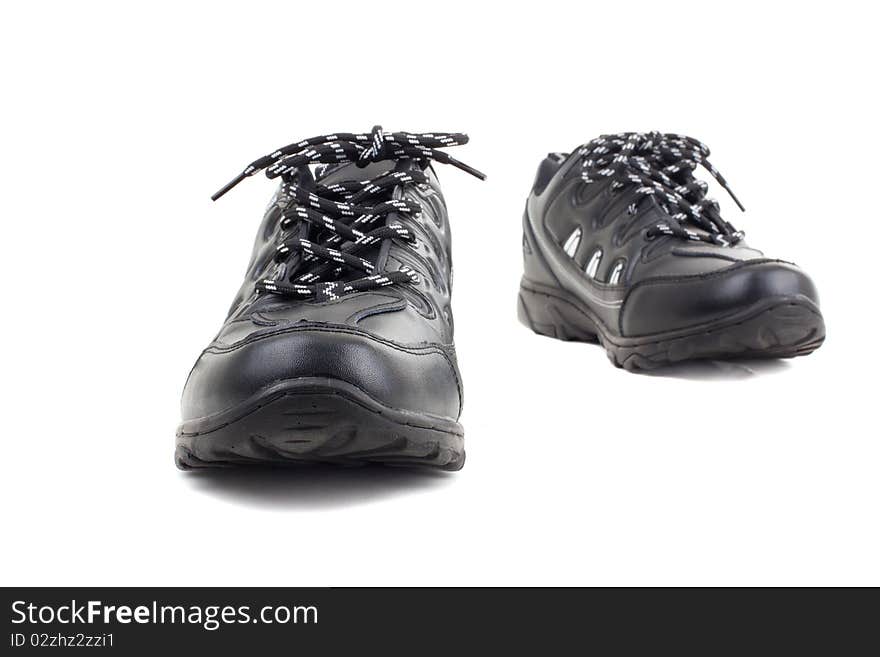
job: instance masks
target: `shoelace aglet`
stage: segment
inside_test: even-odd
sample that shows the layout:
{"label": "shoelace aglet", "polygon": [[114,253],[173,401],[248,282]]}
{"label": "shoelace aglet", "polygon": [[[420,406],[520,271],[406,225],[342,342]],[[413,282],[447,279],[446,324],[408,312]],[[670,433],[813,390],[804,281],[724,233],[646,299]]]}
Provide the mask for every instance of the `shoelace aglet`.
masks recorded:
{"label": "shoelace aglet", "polygon": [[476,177],[482,181],[486,180],[487,176],[480,171],[460,161],[454,159],[450,157],[448,159],[450,164]]}
{"label": "shoelace aglet", "polygon": [[211,196],[211,201],[216,201],[236,186],[246,178],[246,174],[242,173],[232,180]]}
{"label": "shoelace aglet", "polygon": [[729,187],[725,185],[725,188],[728,193],[742,212],[745,212],[745,209],[743,205],[734,193]]}

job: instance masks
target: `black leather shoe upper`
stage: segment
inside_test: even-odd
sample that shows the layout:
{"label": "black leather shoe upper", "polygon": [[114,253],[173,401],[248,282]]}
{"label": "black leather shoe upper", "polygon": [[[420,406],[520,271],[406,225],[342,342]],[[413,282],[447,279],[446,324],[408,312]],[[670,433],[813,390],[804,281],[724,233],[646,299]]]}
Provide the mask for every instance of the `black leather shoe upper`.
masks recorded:
{"label": "black leather shoe upper", "polygon": [[[552,153],[541,163],[528,201],[524,221],[525,281],[562,289],[582,301],[610,333],[627,337],[649,335],[707,324],[748,308],[768,298],[802,297],[818,304],[817,290],[806,274],[792,264],[763,257],[763,253],[750,247],[720,217],[707,199],[702,201],[707,215],[717,216],[723,231],[705,229],[681,217],[674,219],[668,207],[664,207],[661,193],[637,193],[640,183],[630,183],[625,170],[615,175],[603,169],[608,177],[594,175],[588,184],[585,179],[584,156],[583,150],[570,154]],[[690,183],[692,194],[683,194],[694,206],[706,193],[694,181],[691,168],[677,174],[669,173],[672,183],[683,186]]]}
{"label": "black leather shoe upper", "polygon": [[[328,377],[354,385],[377,401],[395,409],[456,419],[462,405],[462,388],[454,350],[451,306],[451,254],[448,216],[436,177],[428,161],[403,157],[374,162],[364,167],[346,163],[318,171],[313,181],[311,170],[304,166],[284,178],[260,225],[247,275],[222,328],[197,361],[186,384],[182,400],[183,420],[205,418],[259,396],[261,391],[288,379]],[[389,213],[382,224],[404,226],[417,238],[413,240],[384,239],[358,255],[374,263],[377,275],[406,268],[416,273],[412,281],[321,298],[304,299],[259,290],[261,280],[293,281],[318,265],[300,254],[279,263],[276,250],[295,234],[314,243],[327,235],[305,221],[282,221],[298,202],[289,191],[292,185],[320,185],[324,188],[370,180],[389,172],[419,171],[423,183],[395,185],[388,193],[389,199],[409,201],[420,209],[419,213]],[[331,280],[350,280],[357,277],[340,267]],[[334,246],[344,252],[348,247],[345,241]]]}

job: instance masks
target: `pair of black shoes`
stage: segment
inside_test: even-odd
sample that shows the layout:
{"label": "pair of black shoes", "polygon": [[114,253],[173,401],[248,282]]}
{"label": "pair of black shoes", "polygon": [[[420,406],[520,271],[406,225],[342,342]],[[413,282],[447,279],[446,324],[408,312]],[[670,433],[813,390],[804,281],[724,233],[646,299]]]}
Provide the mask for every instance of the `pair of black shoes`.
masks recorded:
{"label": "pair of black shoes", "polygon": [[[307,462],[413,464],[456,470],[463,466],[462,388],[452,339],[450,221],[431,162],[454,165],[480,178],[485,176],[439,149],[467,143],[466,135],[389,133],[376,126],[370,134],[337,133],[294,143],[252,163],[214,198],[260,170],[281,182],[260,226],[246,278],[218,335],[197,360],[182,394],[183,421],[177,432],[176,461],[180,467]],[[728,185],[707,159],[710,151],[697,140],[673,134],[625,133],[597,138],[571,153],[551,153],[541,164],[523,216],[524,273],[518,303],[519,319],[536,332],[566,340],[599,341],[614,364],[632,371],[690,359],[737,357],[790,357],[810,353],[821,345],[825,331],[814,284],[796,265],[768,258],[743,243],[743,234],[726,222],[694,171],[702,165],[726,190]]]}

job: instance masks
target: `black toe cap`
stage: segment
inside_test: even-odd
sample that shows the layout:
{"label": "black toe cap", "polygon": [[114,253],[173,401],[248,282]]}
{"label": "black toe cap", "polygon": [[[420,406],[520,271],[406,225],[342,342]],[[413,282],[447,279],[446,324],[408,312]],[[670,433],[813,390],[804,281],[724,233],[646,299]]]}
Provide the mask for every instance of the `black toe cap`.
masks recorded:
{"label": "black toe cap", "polygon": [[757,304],[779,300],[804,299],[818,306],[818,295],[814,284],[804,272],[792,264],[773,260],[752,260],[704,275],[648,279],[637,284],[627,294],[620,316],[620,328],[623,336],[634,337],[689,328],[711,323],[747,310]]}
{"label": "black toe cap", "polygon": [[341,380],[356,387],[380,403],[396,409],[451,418],[458,418],[461,402],[459,378],[454,357],[439,346],[405,347],[359,331],[340,328],[308,326],[249,338],[232,347],[211,346],[200,356],[187,381],[182,400],[183,420],[202,418],[231,408],[259,396],[260,392],[285,381],[301,378],[318,377]]}

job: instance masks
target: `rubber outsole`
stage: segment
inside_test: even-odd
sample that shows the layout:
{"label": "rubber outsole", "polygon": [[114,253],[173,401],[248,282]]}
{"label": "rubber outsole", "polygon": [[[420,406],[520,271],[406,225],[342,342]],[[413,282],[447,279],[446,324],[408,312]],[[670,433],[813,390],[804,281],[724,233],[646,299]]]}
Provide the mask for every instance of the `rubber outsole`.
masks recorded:
{"label": "rubber outsole", "polygon": [[462,469],[465,458],[462,426],[450,419],[424,415],[384,406],[357,388],[342,381],[324,378],[308,378],[284,382],[221,414],[183,423],[177,431],[175,461],[180,469],[245,466],[289,466],[315,464],[354,466],[373,464],[425,467],[454,471]]}
{"label": "rubber outsole", "polygon": [[518,314],[521,321],[536,333],[563,340],[598,343],[602,345],[613,364],[630,371],[649,370],[687,360],[745,358],[788,358],[809,354],[823,344],[826,326],[817,306],[802,296],[768,298],[734,315],[709,324],[660,334],[630,338],[613,335],[583,304],[563,291],[522,281],[518,302]]}

